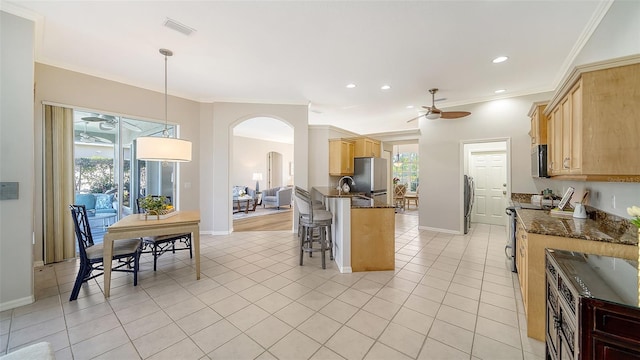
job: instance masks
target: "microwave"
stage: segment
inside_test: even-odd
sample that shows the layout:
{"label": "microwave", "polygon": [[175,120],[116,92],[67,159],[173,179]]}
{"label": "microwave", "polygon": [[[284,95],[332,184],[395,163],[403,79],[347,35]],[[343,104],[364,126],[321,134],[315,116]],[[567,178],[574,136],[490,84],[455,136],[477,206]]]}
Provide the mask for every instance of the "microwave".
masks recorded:
{"label": "microwave", "polygon": [[547,145],[538,145],[531,148],[531,169],[533,177],[549,177],[548,173],[547,160]]}

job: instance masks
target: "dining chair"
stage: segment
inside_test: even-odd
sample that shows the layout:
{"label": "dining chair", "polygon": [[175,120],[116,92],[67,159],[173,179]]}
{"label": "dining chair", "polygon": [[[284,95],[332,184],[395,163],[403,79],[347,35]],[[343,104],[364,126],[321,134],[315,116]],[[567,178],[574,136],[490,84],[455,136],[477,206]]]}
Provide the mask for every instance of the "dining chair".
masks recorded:
{"label": "dining chair", "polygon": [[[86,209],[85,205],[71,205],[69,206],[74,224],[78,246],[80,261],[80,266],[69,301],[76,300],[83,283],[99,276],[104,272],[93,274],[94,271],[103,271],[103,244],[94,244]],[[112,271],[132,272],[134,275],[134,286],[137,286],[137,276],[141,251],[141,239],[124,239],[113,242],[113,257],[107,261],[118,260],[122,262],[118,266],[112,267]],[[130,268],[133,262],[133,269]],[[126,266],[128,269],[121,269]]]}
{"label": "dining chair", "polygon": [[[154,263],[154,271],[157,271],[157,259],[168,250],[171,250],[174,255],[177,250],[189,250],[190,258],[193,258],[191,237],[191,233],[185,233],[181,234],[176,234],[153,236],[146,236],[142,238],[143,244],[142,253],[150,253],[153,255]],[[138,209],[141,213],[144,209],[141,205],[142,198],[136,200]],[[171,196],[164,196],[167,204],[171,204]],[[185,244],[183,245],[185,246],[176,248],[176,242]],[[152,198],[160,198],[161,196],[157,195],[153,195]]]}
{"label": "dining chair", "polygon": [[399,184],[394,187],[394,204],[396,208],[400,208],[405,209],[405,203],[406,185],[402,184]]}
{"label": "dining chair", "polygon": [[418,208],[419,192],[419,184],[416,188],[416,192],[414,193],[405,193],[405,200],[407,208],[408,209],[410,208],[410,204],[412,200],[413,201],[416,207],[417,208]]}

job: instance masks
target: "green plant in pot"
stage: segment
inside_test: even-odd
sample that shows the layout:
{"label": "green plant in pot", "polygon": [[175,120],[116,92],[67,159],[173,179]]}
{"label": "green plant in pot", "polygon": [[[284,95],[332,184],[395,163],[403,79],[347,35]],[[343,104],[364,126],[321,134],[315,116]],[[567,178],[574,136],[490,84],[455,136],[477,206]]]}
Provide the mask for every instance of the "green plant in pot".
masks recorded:
{"label": "green plant in pot", "polygon": [[140,200],[139,205],[146,213],[154,215],[158,215],[165,214],[173,210],[173,206],[166,203],[167,198],[164,196],[156,196],[148,195]]}

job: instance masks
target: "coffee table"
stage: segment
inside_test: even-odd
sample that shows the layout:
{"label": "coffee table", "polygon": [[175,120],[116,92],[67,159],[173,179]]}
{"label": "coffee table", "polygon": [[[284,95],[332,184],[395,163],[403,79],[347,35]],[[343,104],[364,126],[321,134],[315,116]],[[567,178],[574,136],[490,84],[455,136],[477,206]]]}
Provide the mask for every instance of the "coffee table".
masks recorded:
{"label": "coffee table", "polygon": [[246,197],[239,197],[234,199],[235,202],[237,207],[237,211],[235,210],[235,206],[233,213],[237,213],[243,211],[242,209],[242,205],[244,202],[245,206],[244,211],[246,213],[251,210],[251,211],[255,211],[257,204],[257,202],[255,198],[248,196]]}

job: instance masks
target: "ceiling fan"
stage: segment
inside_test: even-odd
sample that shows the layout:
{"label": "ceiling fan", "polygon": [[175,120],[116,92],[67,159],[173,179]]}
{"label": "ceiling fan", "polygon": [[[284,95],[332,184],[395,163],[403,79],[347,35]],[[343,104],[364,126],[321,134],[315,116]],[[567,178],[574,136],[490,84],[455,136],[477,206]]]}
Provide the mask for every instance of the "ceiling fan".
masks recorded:
{"label": "ceiling fan", "polygon": [[[90,116],[81,118],[82,120],[90,122],[99,122],[99,128],[102,130],[110,130],[114,129],[117,123],[118,122],[114,116],[101,114],[93,114]],[[141,132],[143,130],[139,126],[123,120],[123,126],[133,131],[137,132]]]}
{"label": "ceiling fan", "polygon": [[432,95],[432,106],[422,106],[423,108],[428,110],[427,112],[407,121],[410,122],[418,119],[424,115],[427,119],[433,120],[441,118],[446,119],[455,119],[467,116],[471,114],[470,112],[462,111],[443,111],[435,107],[435,94],[440,89],[434,88],[428,90]]}
{"label": "ceiling fan", "polygon": [[88,134],[87,131],[87,127],[88,121],[85,121],[85,126],[84,131],[79,133],[77,138],[79,142],[87,143],[91,143],[100,142],[110,144],[114,143],[110,140],[105,138],[92,135]]}

